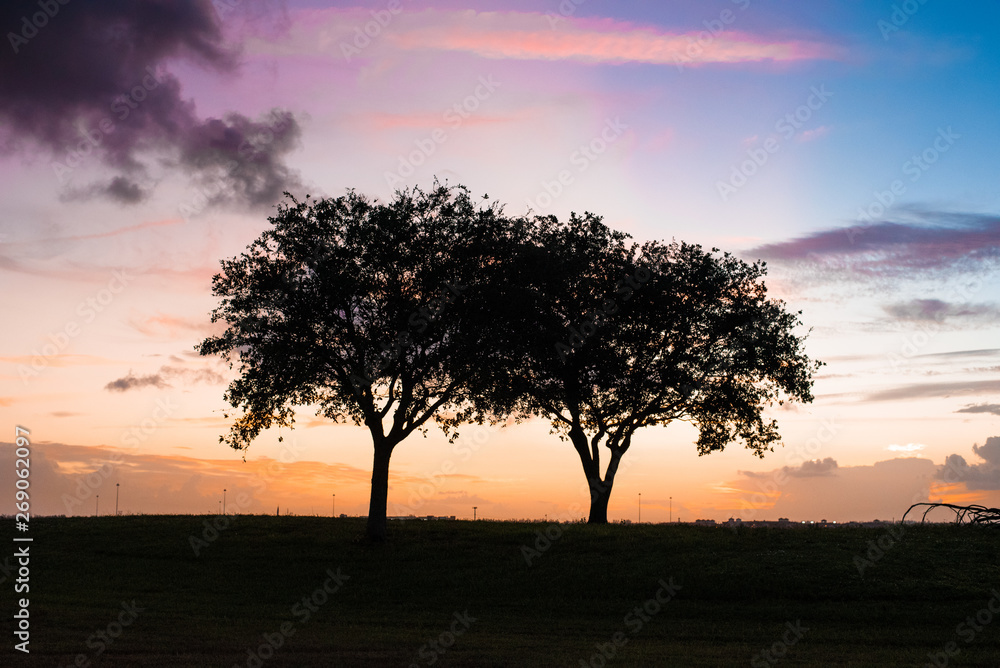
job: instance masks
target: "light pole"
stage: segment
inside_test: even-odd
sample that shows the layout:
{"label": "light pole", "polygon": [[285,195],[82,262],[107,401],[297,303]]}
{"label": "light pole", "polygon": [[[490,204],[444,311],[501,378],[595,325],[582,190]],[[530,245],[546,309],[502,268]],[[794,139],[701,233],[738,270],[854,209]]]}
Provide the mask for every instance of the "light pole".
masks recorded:
{"label": "light pole", "polygon": [[96,495],[96,502],[95,515],[99,516],[99,495]]}
{"label": "light pole", "polygon": [[219,509],[220,515],[222,512],[222,500],[218,501],[219,505]]}
{"label": "light pole", "polygon": [[642,492],[638,493],[638,523],[641,523],[641,493]]}
{"label": "light pole", "polygon": [[476,520],[476,516],[477,506],[475,506],[473,507],[474,511],[474,521]]}
{"label": "light pole", "polygon": [[672,524],[672,495],[670,498],[669,496],[670,515],[670,521]]}
{"label": "light pole", "polygon": [[335,517],[335,494],[336,493],[332,494],[332,504],[331,517]]}
{"label": "light pole", "polygon": [[119,490],[120,484],[116,482],[116,510],[115,515],[118,516],[118,510]]}
{"label": "light pole", "polygon": [[227,491],[225,487],[224,490],[224,495],[222,507],[222,514],[225,515],[226,513],[226,493]]}

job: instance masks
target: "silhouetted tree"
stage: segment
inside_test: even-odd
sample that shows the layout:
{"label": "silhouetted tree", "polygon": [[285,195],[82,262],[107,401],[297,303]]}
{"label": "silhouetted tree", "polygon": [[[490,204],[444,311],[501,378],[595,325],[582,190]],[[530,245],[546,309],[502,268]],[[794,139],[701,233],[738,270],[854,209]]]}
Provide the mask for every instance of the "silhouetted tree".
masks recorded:
{"label": "silhouetted tree", "polygon": [[[780,439],[775,420],[762,417],[764,408],[787,399],[811,402],[812,373],[820,365],[804,356],[803,338],[793,333],[800,321],[778,300],[767,298],[764,263],[749,264],[730,255],[684,243],[630,245],[625,234],[608,229],[598,217],[588,214],[561,225],[553,216],[536,218],[533,242],[520,248],[509,288],[518,293],[499,314],[505,333],[509,364],[491,388],[511,411],[548,418],[559,437],[570,441],[580,458],[591,494],[590,523],[606,523],[608,503],[621,458],[630,447],[634,433],[642,427],[687,420],[699,428],[698,453],[705,455],[739,439],[759,457]],[[607,465],[602,478],[601,445],[609,451]]]}
{"label": "silhouetted tree", "polygon": [[[436,185],[431,191],[402,191],[388,204],[375,203],[352,191],[340,198],[282,202],[268,229],[239,257],[222,261],[222,273],[213,277],[214,294],[222,298],[211,319],[229,324],[224,334],[207,338],[198,347],[200,354],[218,354],[239,363],[239,377],[228,386],[226,400],[243,411],[222,441],[242,451],[267,427],[293,425],[293,406],[315,406],[318,413],[336,422],[348,421],[367,427],[374,445],[374,458],[367,535],[375,540],[385,538],[389,461],[394,448],[417,429],[424,433],[431,417],[453,438],[458,425],[474,417],[472,401],[490,379],[483,373],[489,366],[492,330],[461,314],[466,310],[483,313],[481,286],[495,281],[499,266],[493,253],[509,232],[498,205],[474,206],[464,188]],[[488,399],[477,398],[478,408],[489,407]]]}

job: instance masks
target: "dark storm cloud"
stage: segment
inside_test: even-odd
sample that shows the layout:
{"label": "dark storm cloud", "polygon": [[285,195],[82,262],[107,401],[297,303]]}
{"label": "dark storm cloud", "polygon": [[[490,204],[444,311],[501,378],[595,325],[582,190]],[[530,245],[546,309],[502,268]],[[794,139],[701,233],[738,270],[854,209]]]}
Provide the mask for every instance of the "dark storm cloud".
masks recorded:
{"label": "dark storm cloud", "polygon": [[912,210],[907,213],[913,219],[905,222],[881,221],[869,225],[829,229],[797,239],[755,247],[746,254],[768,260],[794,264],[813,263],[829,269],[849,270],[855,275],[893,276],[908,272],[950,268],[983,263],[1000,259],[1000,218],[993,216]]}
{"label": "dark storm cloud", "polygon": [[952,454],[947,457],[943,466],[938,467],[934,478],[949,483],[964,483],[968,490],[1000,490],[1000,436],[988,437],[983,445],[973,445],[973,452],[984,462],[979,464],[968,464],[962,455]]}
{"label": "dark storm cloud", "polygon": [[103,195],[121,203],[135,203],[148,195],[153,178],[148,169],[154,163],[181,170],[203,185],[207,179],[214,182],[212,202],[238,201],[253,206],[277,200],[282,190],[298,185],[298,176],[284,165],[285,156],[296,146],[301,127],[290,113],[278,110],[257,121],[235,111],[220,118],[199,118],[193,101],[183,97],[179,81],[166,68],[167,62],[181,58],[224,76],[235,76],[239,54],[224,41],[218,14],[209,0],[74,0],[64,5],[55,0],[16,1],[0,3],[0,28],[5,36],[0,59],[0,150],[10,153],[40,147],[52,155],[54,174],[65,185],[71,178],[85,181],[87,172],[100,165],[111,169],[113,177],[72,192],[71,196]]}

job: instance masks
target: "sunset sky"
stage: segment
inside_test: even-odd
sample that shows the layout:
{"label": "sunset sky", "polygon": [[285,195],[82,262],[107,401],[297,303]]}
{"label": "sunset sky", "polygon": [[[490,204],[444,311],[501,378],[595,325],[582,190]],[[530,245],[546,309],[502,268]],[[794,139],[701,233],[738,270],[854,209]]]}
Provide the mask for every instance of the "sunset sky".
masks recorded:
{"label": "sunset sky", "polygon": [[[351,188],[386,201],[397,188],[432,185],[434,176],[506,204],[510,214],[593,212],[638,240],[675,238],[768,261],[770,291],[801,312],[809,355],[827,362],[815,380],[815,403],[775,411],[785,443],[760,460],[734,442],[725,452],[697,457],[694,428],[682,423],[640,432],[622,463],[608,516],[636,521],[641,492],[643,521],[714,519],[868,520],[898,518],[915,501],[942,500],[1000,506],[1000,322],[1000,8],[994,2],[865,2],[562,0],[472,2],[391,0],[363,4],[257,0],[91,3],[80,0],[45,16],[37,2],[3,3],[0,54],[0,271],[5,319],[0,341],[0,402],[3,487],[12,489],[14,425],[31,430],[33,510],[38,514],[89,514],[113,512],[117,482],[120,510],[131,513],[216,513],[225,488],[228,511],[330,514],[367,514],[372,447],[365,428],[333,425],[302,408],[295,431],[265,432],[244,455],[218,443],[229,427],[223,393],[234,372],[192,349],[213,331],[211,276],[264,230],[281,193],[339,196]],[[497,518],[578,518],[587,514],[585,482],[576,452],[539,420],[501,429],[469,428],[453,447],[437,430],[405,440],[392,456],[388,513]]]}

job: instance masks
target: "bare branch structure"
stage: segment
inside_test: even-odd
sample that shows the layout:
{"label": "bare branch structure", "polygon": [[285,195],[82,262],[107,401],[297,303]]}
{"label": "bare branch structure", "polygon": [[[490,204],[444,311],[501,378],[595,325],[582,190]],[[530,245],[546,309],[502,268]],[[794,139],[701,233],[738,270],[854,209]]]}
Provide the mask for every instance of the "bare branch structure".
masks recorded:
{"label": "bare branch structure", "polygon": [[1000,526],[1000,509],[976,505],[964,506],[946,503],[925,503],[914,503],[904,514],[901,522],[905,520],[908,513],[919,506],[926,506],[921,517],[921,524],[925,521],[928,513],[935,508],[944,507],[950,509],[956,513],[955,524],[984,524]]}

